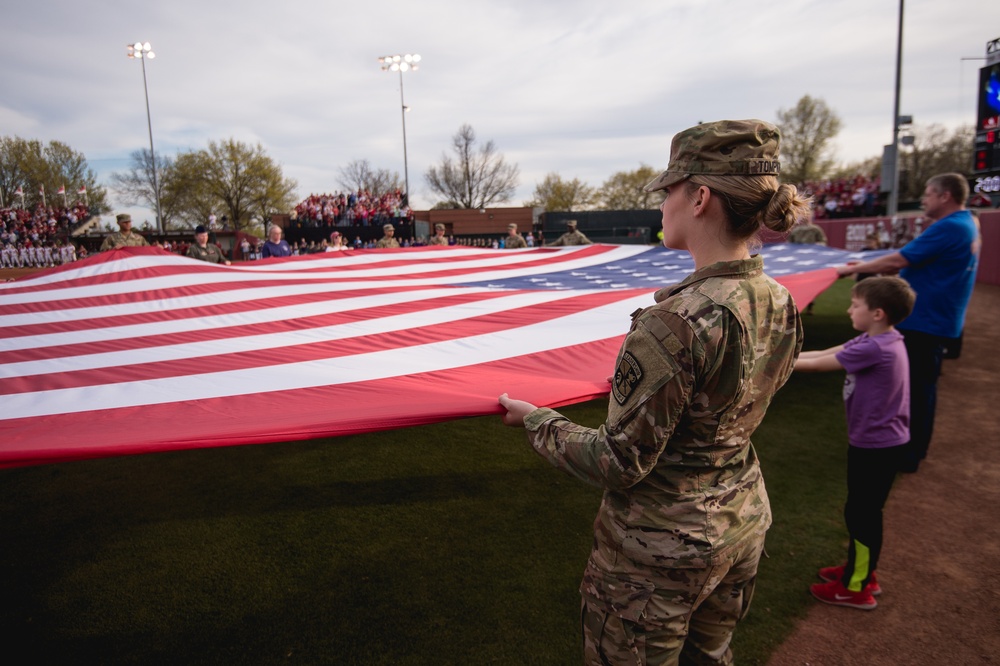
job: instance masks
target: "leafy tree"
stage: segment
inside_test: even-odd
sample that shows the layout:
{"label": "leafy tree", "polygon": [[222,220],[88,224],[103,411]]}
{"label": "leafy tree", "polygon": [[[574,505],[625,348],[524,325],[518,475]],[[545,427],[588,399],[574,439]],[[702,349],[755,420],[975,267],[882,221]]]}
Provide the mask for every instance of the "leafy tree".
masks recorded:
{"label": "leafy tree", "polygon": [[780,109],[777,113],[777,124],[781,132],[781,176],[784,181],[794,183],[819,180],[827,176],[834,166],[831,142],[841,129],[841,120],[831,108],[821,99],[804,95],[792,109]]}
{"label": "leafy tree", "polygon": [[452,147],[455,153],[455,160],[443,153],[440,165],[430,167],[424,177],[430,189],[442,197],[449,208],[484,208],[492,204],[506,202],[511,199],[518,183],[519,171],[517,164],[507,164],[492,140],[477,147],[475,132],[469,124],[461,126],[452,139]]}
{"label": "leafy tree", "polygon": [[633,171],[624,171],[616,172],[603,183],[597,194],[598,208],[605,210],[631,210],[654,209],[659,207],[663,200],[663,192],[645,192],[644,187],[661,173],[647,164],[640,164],[639,168]]}
{"label": "leafy tree", "polygon": [[339,170],[340,175],[339,184],[347,191],[367,190],[374,196],[378,197],[399,190],[403,190],[404,186],[398,173],[385,169],[373,169],[368,160],[355,160]]}
{"label": "leafy tree", "polygon": [[570,181],[563,180],[557,173],[553,172],[546,175],[542,182],[537,184],[532,199],[524,204],[527,206],[544,208],[545,212],[585,210],[593,206],[597,194],[594,189],[576,178]]}
{"label": "leafy tree", "polygon": [[877,155],[860,161],[849,163],[836,167],[829,176],[834,179],[851,179],[858,175],[866,176],[873,179],[879,177],[881,173],[882,161],[882,157]]}
{"label": "leafy tree", "polygon": [[919,199],[923,192],[928,179],[937,174],[948,172],[955,172],[971,176],[974,147],[975,130],[972,124],[963,125],[950,132],[938,123],[926,126],[916,126],[912,127],[913,143],[909,149],[901,146],[900,155],[900,200],[912,200]]}
{"label": "leafy tree", "polygon": [[88,167],[84,154],[75,151],[67,145],[55,140],[43,145],[39,140],[28,140],[18,137],[0,136],[0,191],[5,205],[12,206],[20,202],[20,198],[14,199],[17,188],[21,187],[26,205],[30,206],[41,202],[40,188],[45,187],[46,201],[51,207],[63,204],[62,196],[57,194],[59,187],[66,187],[66,203],[75,199],[75,193],[81,186],[86,187],[90,211],[95,214],[109,210],[106,201],[106,190],[97,185],[95,173]]}
{"label": "leafy tree", "polygon": [[[153,161],[149,149],[141,149],[131,152],[129,165],[126,171],[113,173],[110,177],[112,186],[119,195],[119,199],[127,206],[141,205],[155,212],[157,201],[154,188]],[[156,183],[158,187],[163,228],[167,229],[175,216],[176,198],[168,195],[164,187],[164,179],[173,167],[173,160],[160,154],[156,154]]]}
{"label": "leafy tree", "polygon": [[174,160],[173,167],[165,172],[163,189],[167,197],[171,198],[177,218],[191,225],[203,223],[211,213],[223,213],[237,230],[249,229],[254,223],[250,220],[255,217],[266,221],[274,213],[289,210],[294,204],[294,191],[297,185],[294,180],[284,178],[281,167],[268,156],[260,145],[253,146],[231,139],[219,142],[209,142],[207,149],[182,153]]}

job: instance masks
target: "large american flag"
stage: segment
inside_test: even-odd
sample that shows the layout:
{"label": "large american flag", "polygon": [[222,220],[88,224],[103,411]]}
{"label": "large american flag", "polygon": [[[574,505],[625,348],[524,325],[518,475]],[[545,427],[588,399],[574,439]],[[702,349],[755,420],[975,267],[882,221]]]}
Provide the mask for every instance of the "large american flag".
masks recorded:
{"label": "large american flag", "polygon": [[[652,304],[655,289],[678,282],[694,269],[688,253],[644,246],[590,246],[506,251],[457,247],[350,251],[224,266],[208,264],[150,248],[123,248],[0,286],[0,467],[177,449],[275,442],[367,432],[500,412],[496,397],[503,392],[542,405],[559,406],[608,394],[607,378],[634,309]],[[816,246],[774,245],[762,248],[767,272],[788,287],[801,308],[835,280],[834,266],[857,255]]]}

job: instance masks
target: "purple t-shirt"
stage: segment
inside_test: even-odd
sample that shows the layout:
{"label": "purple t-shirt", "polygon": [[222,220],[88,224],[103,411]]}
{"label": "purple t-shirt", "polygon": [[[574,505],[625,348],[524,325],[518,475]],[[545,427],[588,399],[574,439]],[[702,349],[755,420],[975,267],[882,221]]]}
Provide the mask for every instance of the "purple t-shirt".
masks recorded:
{"label": "purple t-shirt", "polygon": [[904,444],[910,440],[909,421],[909,368],[903,337],[898,331],[892,330],[873,337],[863,334],[847,342],[836,358],[847,371],[843,393],[847,415],[849,442],[851,446],[863,448],[884,448]]}

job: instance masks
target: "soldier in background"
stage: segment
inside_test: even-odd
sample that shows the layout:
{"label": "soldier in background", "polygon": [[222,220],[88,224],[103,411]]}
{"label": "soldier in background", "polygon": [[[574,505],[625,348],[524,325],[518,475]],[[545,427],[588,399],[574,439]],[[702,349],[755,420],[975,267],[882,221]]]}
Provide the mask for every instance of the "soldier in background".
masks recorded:
{"label": "soldier in background", "polygon": [[375,249],[394,248],[399,248],[400,246],[398,242],[394,237],[394,226],[390,223],[386,223],[383,227],[384,236],[376,243]]}
{"label": "soldier in background", "polygon": [[505,239],[505,249],[515,249],[526,248],[527,244],[524,238],[518,233],[516,223],[511,223],[507,225],[508,235]]}
{"label": "soldier in background", "polygon": [[446,228],[444,224],[436,223],[435,226],[435,234],[429,237],[427,244],[430,246],[449,246],[448,240],[445,234]]}
{"label": "soldier in background", "polygon": [[[822,228],[812,222],[811,218],[807,217],[801,220],[792,230],[789,234],[788,241],[793,244],[812,244],[826,246],[828,240]],[[803,311],[804,314],[813,315],[814,301],[811,301]]]}
{"label": "soldier in background", "polygon": [[198,225],[195,230],[195,243],[190,246],[187,252],[187,256],[191,258],[212,263],[221,263],[227,265],[231,265],[230,261],[226,259],[219,247],[208,242],[208,231],[204,225]]}
{"label": "soldier in background", "polygon": [[140,247],[149,245],[145,238],[136,232],[132,232],[132,220],[130,215],[125,213],[116,215],[116,219],[120,231],[109,234],[104,240],[99,251],[105,251],[111,249],[117,249],[121,247]]}
{"label": "soldier in background", "polygon": [[810,206],[792,185],[778,183],[779,128],[759,120],[707,122],[674,136],[668,168],[645,188],[667,191],[661,207],[665,247],[691,252],[697,270],[681,282],[658,290],[654,305],[636,311],[614,367],[607,419],[598,429],[575,424],[556,411],[500,395],[505,424],[524,427],[531,447],[554,466],[583,481],[605,489],[595,525],[594,544],[580,587],[585,664],[623,664],[732,663],[730,644],[734,628],[748,611],[771,514],[758,460],[750,439],[774,394],[789,377],[803,341],[801,321],[788,290],[763,273],[763,259],[749,251],[762,227],[784,234]]}
{"label": "soldier in background", "polygon": [[583,233],[577,230],[577,220],[568,220],[566,223],[567,227],[567,231],[554,241],[546,245],[549,246],[571,246],[592,244],[592,241],[587,238]]}
{"label": "soldier in background", "polygon": [[812,222],[811,218],[805,218],[793,228],[788,237],[788,242],[795,244],[813,244],[827,246],[828,240],[822,228]]}

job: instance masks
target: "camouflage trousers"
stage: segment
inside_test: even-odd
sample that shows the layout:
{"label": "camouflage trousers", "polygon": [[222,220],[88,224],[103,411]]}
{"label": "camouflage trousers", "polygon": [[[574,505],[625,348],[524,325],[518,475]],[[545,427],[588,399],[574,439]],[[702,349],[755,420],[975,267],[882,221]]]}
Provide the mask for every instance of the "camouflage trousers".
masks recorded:
{"label": "camouflage trousers", "polygon": [[735,546],[729,556],[720,564],[704,569],[677,569],[652,572],[627,586],[634,590],[641,587],[649,589],[651,593],[639,609],[633,602],[625,612],[615,612],[617,605],[612,601],[583,598],[582,611],[584,662],[587,666],[656,666],[680,664],[732,664],[731,638],[737,622],[745,616],[752,600],[758,564],[763,548],[763,536]]}

